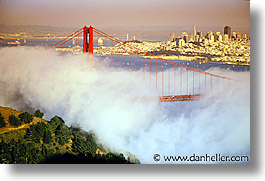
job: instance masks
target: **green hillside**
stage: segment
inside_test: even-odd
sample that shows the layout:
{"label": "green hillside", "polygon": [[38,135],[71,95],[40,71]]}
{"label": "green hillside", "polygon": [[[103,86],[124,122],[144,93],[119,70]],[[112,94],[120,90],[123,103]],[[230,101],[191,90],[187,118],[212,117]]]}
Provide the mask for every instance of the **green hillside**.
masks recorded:
{"label": "green hillside", "polygon": [[113,153],[107,150],[98,142],[94,133],[85,131],[76,127],[68,127],[61,117],[55,116],[49,121],[42,119],[43,113],[38,110],[32,115],[26,112],[21,113],[13,109],[0,106],[0,163],[4,164],[15,163],[22,164],[45,163],[118,163],[139,163],[139,160],[135,156],[131,155],[126,159],[122,153]]}

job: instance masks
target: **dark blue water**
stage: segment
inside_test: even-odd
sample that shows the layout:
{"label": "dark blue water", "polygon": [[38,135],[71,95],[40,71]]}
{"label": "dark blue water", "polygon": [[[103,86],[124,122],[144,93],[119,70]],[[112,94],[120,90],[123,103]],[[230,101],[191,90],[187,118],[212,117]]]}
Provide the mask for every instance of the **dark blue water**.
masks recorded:
{"label": "dark blue water", "polygon": [[[151,64],[151,72],[155,72],[156,70],[156,63],[157,65],[157,70],[158,72],[162,71],[164,65],[164,71],[168,70],[169,68],[173,70],[174,66],[167,63],[163,63],[162,61],[154,59],[147,58],[143,58],[140,56],[137,58],[137,55],[108,55],[101,58],[108,58],[108,66],[112,66],[112,65],[117,68],[124,68],[128,70],[137,71],[137,60],[138,58],[138,69],[141,69],[146,71],[150,71],[150,62]],[[241,65],[237,65],[219,64],[214,62],[210,62],[204,63],[201,61],[193,61],[173,60],[168,60],[170,61],[178,63],[182,65],[197,69],[203,71],[216,67],[223,69],[227,69],[235,71],[248,71],[250,70],[250,66]]]}
{"label": "dark blue water", "polygon": [[[200,77],[197,72],[195,74],[191,71],[186,71],[186,69],[182,69],[161,61],[156,59],[137,57],[137,55],[110,55],[102,57],[98,56],[98,57],[102,62],[99,61],[95,61],[95,69],[100,68],[103,61],[105,66],[114,71],[130,71],[135,72],[138,70],[145,72],[146,73],[142,75],[148,78],[145,79],[146,83],[146,86],[150,88],[151,95],[181,95],[204,94],[210,90],[214,87],[222,86],[226,84],[230,84],[230,81],[200,74]],[[250,71],[250,66],[236,65],[228,65],[213,63],[204,63],[197,61],[193,61],[171,60],[171,61],[196,69],[203,71],[212,72],[207,69],[216,68],[233,71],[240,72]],[[228,75],[220,73],[220,76],[226,76]],[[161,73],[164,68],[164,73],[162,77]],[[148,97],[150,94],[142,96]],[[154,74],[157,70],[158,75]],[[150,74],[147,72],[151,72]]]}
{"label": "dark blue water", "polygon": [[[3,39],[7,42],[4,42],[0,43],[0,47],[8,47],[25,46],[37,46],[48,47],[53,45],[59,41],[60,40],[53,40],[37,39],[26,39],[26,43],[24,43],[24,39],[17,40],[21,42],[21,44],[19,45],[8,45],[7,41],[8,42],[18,41],[16,40],[18,39]],[[68,46],[67,44],[65,47]]]}

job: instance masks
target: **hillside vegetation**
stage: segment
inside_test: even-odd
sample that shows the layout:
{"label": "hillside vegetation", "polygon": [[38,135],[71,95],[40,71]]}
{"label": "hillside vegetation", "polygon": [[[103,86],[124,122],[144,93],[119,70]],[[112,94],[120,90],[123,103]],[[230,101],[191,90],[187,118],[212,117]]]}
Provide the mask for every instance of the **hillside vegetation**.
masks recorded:
{"label": "hillside vegetation", "polygon": [[54,116],[49,122],[41,118],[45,115],[39,109],[32,114],[23,111],[22,113],[10,108],[0,106],[0,163],[23,163],[70,163],[139,163],[139,160],[135,156],[131,155],[126,159],[122,153],[113,153],[105,149],[102,145],[97,142],[96,135],[90,132],[86,132],[80,128],[67,126],[62,118],[58,116]]}

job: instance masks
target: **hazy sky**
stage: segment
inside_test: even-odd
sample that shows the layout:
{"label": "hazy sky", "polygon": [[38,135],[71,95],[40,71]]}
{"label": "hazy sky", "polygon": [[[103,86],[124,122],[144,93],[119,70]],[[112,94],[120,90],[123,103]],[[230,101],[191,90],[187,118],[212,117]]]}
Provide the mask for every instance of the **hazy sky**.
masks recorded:
{"label": "hazy sky", "polygon": [[92,25],[96,27],[111,26],[189,26],[191,27],[195,25],[201,27],[222,27],[225,25],[230,25],[234,29],[242,30],[249,34],[250,24],[250,3],[246,0],[55,0],[0,0],[0,24],[35,25],[45,25],[65,27],[81,27],[84,25]]}

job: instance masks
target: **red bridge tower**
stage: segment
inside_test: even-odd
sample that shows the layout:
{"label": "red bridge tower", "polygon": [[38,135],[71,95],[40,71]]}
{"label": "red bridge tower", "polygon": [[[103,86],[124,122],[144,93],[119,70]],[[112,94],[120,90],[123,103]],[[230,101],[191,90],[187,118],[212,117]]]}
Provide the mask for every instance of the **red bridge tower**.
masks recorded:
{"label": "red bridge tower", "polygon": [[[84,26],[83,29],[83,53],[85,53],[89,52],[89,54],[93,54],[93,28],[91,25],[89,28],[86,26]],[[89,34],[89,44],[87,41],[87,34]]]}

